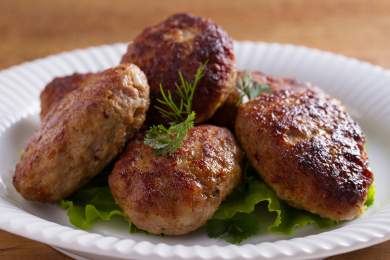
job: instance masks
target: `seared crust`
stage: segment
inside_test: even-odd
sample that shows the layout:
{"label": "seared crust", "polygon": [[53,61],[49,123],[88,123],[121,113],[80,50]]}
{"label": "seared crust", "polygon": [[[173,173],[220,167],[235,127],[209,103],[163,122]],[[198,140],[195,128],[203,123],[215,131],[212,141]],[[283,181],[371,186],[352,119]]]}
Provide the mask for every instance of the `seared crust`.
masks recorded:
{"label": "seared crust", "polygon": [[264,74],[258,71],[238,71],[236,84],[230,93],[225,102],[221,105],[208,122],[211,124],[228,128],[234,131],[234,126],[237,115],[240,102],[241,99],[240,94],[237,88],[237,85],[240,79],[248,75],[256,82],[259,84],[265,84],[269,85],[271,91],[278,91],[278,90],[294,88],[294,89],[303,88],[307,87],[307,84],[300,82],[295,79],[287,78],[275,77]]}
{"label": "seared crust", "polygon": [[42,122],[41,127],[30,140],[16,168],[13,180],[14,186],[26,199],[45,202],[55,202],[69,195],[101,171],[123,148],[126,142],[142,125],[149,103],[149,89],[145,76],[139,68],[134,65],[125,64],[94,75],[80,88],[71,92],[63,98],[57,106],[52,109]]}
{"label": "seared crust", "polygon": [[344,110],[338,101],[326,95],[317,88],[308,87],[289,90],[285,89],[269,94],[263,93],[257,98],[243,105],[239,109],[235,126],[237,136],[252,164],[258,171],[264,179],[276,192],[278,196],[292,205],[334,220],[349,220],[363,213],[368,188],[373,180],[373,175],[368,166],[367,155],[364,149],[365,138],[360,128]]}
{"label": "seared crust", "polygon": [[189,132],[181,147],[173,154],[169,156],[156,156],[154,150],[143,143],[143,134],[129,143],[125,152],[120,160],[116,162],[113,172],[109,177],[109,186],[115,200],[129,218],[136,226],[151,233],[158,234],[178,235],[188,233],[202,226],[214,213],[222,201],[233,189],[239,182],[241,175],[240,163],[241,159],[241,153],[232,134],[227,129],[209,125],[203,125],[192,128]]}
{"label": "seared crust", "polygon": [[[130,62],[139,66],[146,73],[151,89],[151,99],[152,105],[160,96],[160,84],[162,83],[165,90],[169,90],[175,93],[175,83],[179,81],[178,71],[182,72],[186,79],[192,80],[198,67],[207,60],[207,65],[204,76],[200,82],[194,95],[193,108],[197,114],[196,118],[197,122],[202,122],[211,117],[215,111],[225,100],[235,84],[235,60],[232,41],[226,32],[213,22],[209,20],[187,14],[176,14],[157,25],[145,29],[128,47],[127,53],[122,57],[122,62]],[[148,115],[147,121],[151,124],[158,123],[166,123],[152,106]]]}
{"label": "seared crust", "polygon": [[93,74],[89,73],[84,74],[74,73],[74,74],[67,76],[54,78],[53,80],[46,85],[40,96],[41,106],[41,110],[40,114],[41,120],[47,115],[51,108],[57,105],[64,96],[83,85],[86,80]]}

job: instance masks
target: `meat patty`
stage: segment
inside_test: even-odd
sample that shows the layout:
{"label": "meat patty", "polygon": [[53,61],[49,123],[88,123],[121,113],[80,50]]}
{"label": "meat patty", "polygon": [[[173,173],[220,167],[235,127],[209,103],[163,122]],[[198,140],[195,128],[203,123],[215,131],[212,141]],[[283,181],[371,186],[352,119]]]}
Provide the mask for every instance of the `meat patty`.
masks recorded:
{"label": "meat patty", "polygon": [[84,74],[74,73],[74,74],[67,76],[62,77],[58,77],[54,79],[46,85],[40,96],[41,106],[41,110],[40,114],[41,120],[47,115],[51,108],[56,106],[65,95],[85,84],[84,82],[91,77],[92,73],[88,73]]}
{"label": "meat patty", "polygon": [[[165,90],[170,90],[173,94],[174,98],[177,99],[176,85],[179,80],[178,72],[181,71],[187,80],[193,80],[197,69],[202,64],[207,62],[205,73],[196,90],[193,101],[193,109],[197,113],[196,121],[200,123],[211,117],[218,107],[223,103],[234,86],[236,73],[232,41],[228,34],[212,21],[187,14],[177,14],[170,17],[158,25],[147,28],[129,44],[127,51],[123,57],[121,62],[130,62],[139,66],[147,76],[151,91],[151,101],[153,105],[159,97],[161,99],[160,88],[161,83]],[[152,105],[146,121],[151,124],[167,123]]]}
{"label": "meat patty", "polygon": [[126,142],[143,124],[149,103],[149,89],[145,75],[136,65],[124,64],[117,67],[95,74],[80,88],[73,91],[64,97],[56,107],[52,109],[42,122],[41,127],[30,140],[16,167],[13,183],[18,192],[26,199],[45,202],[55,202],[69,195],[96,175],[121,152]]}
{"label": "meat patty", "polygon": [[237,116],[238,110],[241,100],[241,95],[238,89],[238,85],[242,83],[244,77],[248,77],[252,80],[254,84],[261,85],[265,84],[269,86],[271,91],[275,91],[285,89],[294,88],[294,89],[307,87],[307,83],[303,83],[296,80],[295,79],[269,76],[258,71],[238,71],[237,76],[237,80],[235,86],[232,90],[228,96],[226,100],[218,109],[214,114],[212,118],[208,122],[211,124],[219,126],[226,127],[232,130],[234,129],[235,121]]}
{"label": "meat patty", "polygon": [[368,166],[368,159],[364,148],[365,138],[358,124],[351,118],[338,101],[330,97],[317,88],[308,86],[300,88],[283,88],[270,94],[264,93],[255,99],[239,107],[235,127],[237,136],[251,163],[264,179],[267,184],[274,189],[279,197],[292,205],[334,220],[349,220],[355,218],[363,212],[368,189],[373,180],[373,175]]}
{"label": "meat patty", "polygon": [[143,144],[143,134],[131,141],[121,159],[117,161],[109,178],[110,189],[116,201],[131,221],[139,228],[154,234],[178,235],[188,233],[202,226],[214,213],[224,199],[240,181],[241,175],[240,163],[241,159],[241,153],[231,132],[225,128],[208,125],[202,125],[190,129],[182,145],[174,154],[167,156],[157,156],[152,148]]}

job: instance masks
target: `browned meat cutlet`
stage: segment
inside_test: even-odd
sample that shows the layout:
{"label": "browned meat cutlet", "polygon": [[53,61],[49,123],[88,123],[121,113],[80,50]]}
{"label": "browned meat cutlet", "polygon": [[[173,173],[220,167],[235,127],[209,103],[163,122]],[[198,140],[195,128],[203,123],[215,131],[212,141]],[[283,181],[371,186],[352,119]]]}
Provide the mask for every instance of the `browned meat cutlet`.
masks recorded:
{"label": "browned meat cutlet", "polygon": [[271,91],[274,91],[294,87],[292,88],[297,88],[306,87],[307,84],[298,81],[294,79],[289,78],[275,77],[264,74],[258,71],[238,71],[237,75],[236,87],[232,91],[229,95],[225,102],[220,106],[208,123],[219,126],[226,127],[233,130],[241,99],[240,93],[237,86],[241,82],[244,77],[250,77],[255,83],[260,85],[265,84],[269,86]]}
{"label": "browned meat cutlet", "polygon": [[174,95],[177,99],[176,85],[179,80],[178,71],[181,71],[187,80],[193,80],[196,71],[201,64],[207,62],[205,73],[196,90],[193,102],[193,109],[197,114],[196,119],[198,123],[210,118],[219,106],[223,103],[234,86],[236,74],[232,40],[224,30],[210,20],[186,14],[177,14],[170,17],[158,25],[147,28],[129,44],[126,54],[122,57],[122,62],[130,62],[139,66],[146,73],[151,90],[151,98],[152,106],[148,113],[147,120],[148,124],[166,123],[154,107],[157,98],[161,98],[160,89],[161,83],[165,90],[170,90]]}
{"label": "browned meat cutlet", "polygon": [[41,106],[41,110],[40,115],[42,121],[47,114],[48,114],[51,109],[56,106],[65,95],[85,84],[84,82],[94,74],[90,73],[83,74],[75,73],[74,74],[67,76],[62,77],[58,77],[54,79],[46,85],[40,96]]}
{"label": "browned meat cutlet", "polygon": [[358,124],[351,118],[338,101],[330,97],[317,88],[308,86],[304,88],[286,88],[269,94],[263,93],[255,99],[239,107],[235,127],[237,136],[251,163],[264,179],[267,184],[274,189],[279,197],[292,205],[334,220],[349,220],[358,216],[363,212],[368,189],[373,180],[373,175],[368,166],[367,155],[364,148],[365,138]]}
{"label": "browned meat cutlet", "polygon": [[80,88],[71,92],[62,99],[57,106],[52,109],[42,122],[41,127],[30,140],[16,167],[13,183],[18,192],[26,199],[45,202],[55,202],[69,195],[96,175],[121,152],[126,142],[143,124],[149,103],[149,89],[145,75],[136,65],[124,64],[117,67],[95,74]]}
{"label": "browned meat cutlet", "polygon": [[178,235],[188,233],[202,226],[214,213],[222,201],[240,181],[241,173],[240,163],[241,159],[241,153],[231,132],[225,128],[208,125],[202,125],[190,129],[182,145],[174,154],[166,156],[157,156],[152,148],[144,144],[142,134],[128,144],[127,149],[120,160],[116,162],[113,172],[109,177],[109,183],[110,189],[116,201],[131,221],[139,228],[154,234]]}

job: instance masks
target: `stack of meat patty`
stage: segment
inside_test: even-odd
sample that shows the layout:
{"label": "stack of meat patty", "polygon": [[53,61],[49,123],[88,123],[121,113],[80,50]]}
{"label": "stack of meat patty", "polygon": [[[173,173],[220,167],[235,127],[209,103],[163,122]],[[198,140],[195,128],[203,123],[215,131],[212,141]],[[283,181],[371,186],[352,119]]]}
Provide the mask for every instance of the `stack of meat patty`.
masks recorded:
{"label": "stack of meat patty", "polygon": [[[55,79],[46,86],[41,94],[41,127],[31,138],[16,168],[13,182],[17,190],[25,199],[43,202],[56,202],[70,195],[97,175],[109,164],[117,160],[109,177],[109,186],[116,202],[134,225],[153,234],[181,235],[197,229],[210,219],[221,203],[242,179],[242,162],[245,157],[277,195],[291,205],[334,220],[347,220],[355,218],[363,212],[368,188],[373,180],[364,146],[365,140],[361,130],[338,101],[312,85],[291,79],[272,77],[255,71],[249,72],[251,79],[261,84],[266,84],[270,90],[245,103],[241,103],[236,84],[246,73],[237,70],[232,40],[224,30],[210,20],[186,14],[176,14],[157,25],[147,28],[131,42],[119,65],[98,73],[76,74]],[[179,70],[186,79],[192,80],[198,67],[203,64],[207,65],[193,97],[193,109],[196,113],[196,126],[189,130],[181,146],[172,154],[160,156],[143,142],[146,128],[151,125],[168,123],[154,106],[161,96],[160,85],[173,94],[174,99],[178,98],[176,86],[179,80]]]}

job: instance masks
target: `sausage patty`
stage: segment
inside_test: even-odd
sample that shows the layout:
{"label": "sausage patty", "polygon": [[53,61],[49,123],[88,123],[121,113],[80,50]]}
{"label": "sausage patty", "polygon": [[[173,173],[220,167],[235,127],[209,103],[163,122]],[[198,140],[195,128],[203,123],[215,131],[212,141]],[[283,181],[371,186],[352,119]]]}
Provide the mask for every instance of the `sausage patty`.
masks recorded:
{"label": "sausage patty", "polygon": [[63,98],[67,94],[83,85],[85,85],[85,81],[89,79],[92,73],[81,74],[79,73],[74,73],[74,74],[62,77],[57,77],[47,84],[41,93],[40,97],[41,105],[41,110],[40,114],[41,120],[48,114],[50,110],[58,104]]}
{"label": "sausage patty", "polygon": [[178,235],[188,233],[202,226],[214,213],[222,201],[233,189],[239,182],[241,175],[240,163],[241,159],[241,153],[231,132],[227,129],[209,125],[202,125],[190,129],[181,147],[171,155],[165,156],[157,156],[152,148],[143,144],[143,134],[128,144],[127,149],[120,160],[116,162],[113,172],[109,177],[109,186],[115,200],[132,222],[139,228],[154,234]]}
{"label": "sausage patty", "polygon": [[317,88],[307,86],[302,88],[283,88],[270,94],[264,93],[252,101],[240,106],[237,117],[235,127],[237,136],[250,161],[268,185],[274,189],[279,197],[292,205],[334,220],[348,220],[360,215],[363,211],[368,189],[373,180],[373,175],[368,166],[367,155],[364,148],[365,138],[358,124],[351,118],[338,101],[330,97]]}
{"label": "sausage patty", "polygon": [[69,195],[96,175],[122,150],[126,142],[143,124],[149,103],[149,88],[144,74],[137,66],[128,64],[123,65],[95,74],[80,88],[71,92],[63,98],[57,106],[52,109],[42,122],[41,127],[30,140],[16,167],[13,183],[18,192],[22,194],[26,199],[45,202],[55,202]]}
{"label": "sausage patty", "polygon": [[[193,102],[193,109],[197,113],[196,122],[202,122],[211,117],[217,108],[224,102],[235,83],[235,59],[232,41],[228,34],[212,21],[187,14],[177,14],[170,17],[158,25],[147,28],[129,44],[127,51],[123,57],[121,62],[130,62],[139,66],[146,73],[151,90],[151,101],[153,105],[160,96],[160,83],[166,89],[172,92],[175,99],[177,98],[176,85],[179,80],[178,72],[181,71],[186,79],[193,80],[196,71],[201,64],[207,62],[205,73],[196,90]],[[152,105],[146,121],[151,124],[160,123],[167,123]]]}

